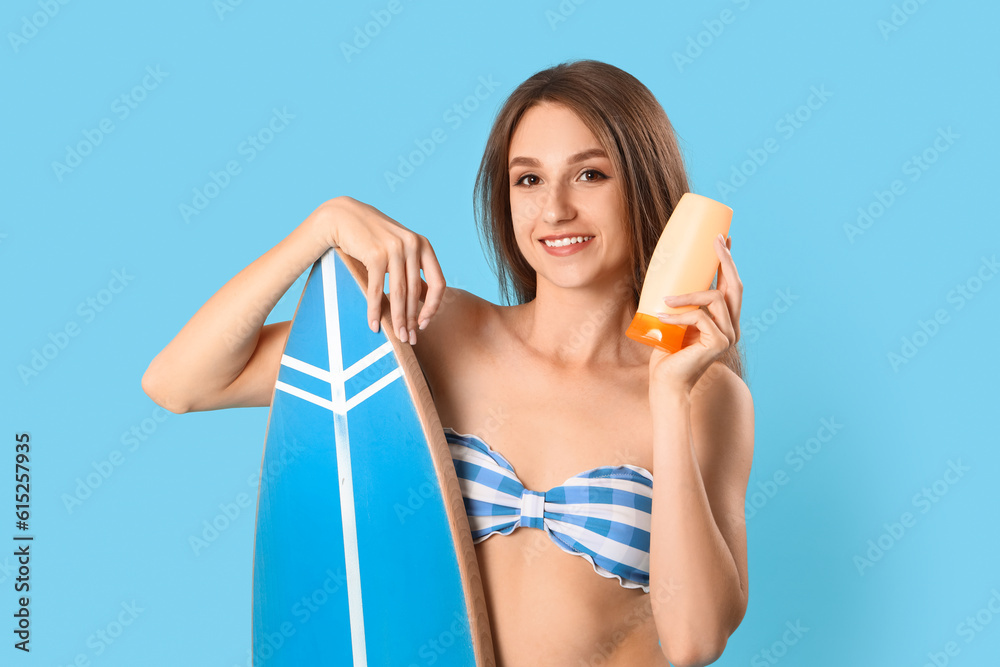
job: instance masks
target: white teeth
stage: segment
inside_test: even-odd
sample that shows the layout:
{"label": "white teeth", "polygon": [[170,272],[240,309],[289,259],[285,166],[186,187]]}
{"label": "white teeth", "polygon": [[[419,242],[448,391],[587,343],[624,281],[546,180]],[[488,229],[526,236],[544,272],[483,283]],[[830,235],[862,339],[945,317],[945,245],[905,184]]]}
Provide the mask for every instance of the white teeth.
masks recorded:
{"label": "white teeth", "polygon": [[546,240],[543,242],[549,247],[560,247],[589,240],[593,238],[593,236],[580,236],[576,237],[570,237],[554,241]]}

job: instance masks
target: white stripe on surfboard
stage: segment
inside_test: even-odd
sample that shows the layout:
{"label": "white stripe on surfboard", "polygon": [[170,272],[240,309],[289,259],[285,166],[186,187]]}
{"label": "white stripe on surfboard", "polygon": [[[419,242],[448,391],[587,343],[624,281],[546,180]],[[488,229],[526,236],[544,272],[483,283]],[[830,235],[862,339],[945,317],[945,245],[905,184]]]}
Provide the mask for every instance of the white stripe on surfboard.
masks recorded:
{"label": "white stripe on surfboard", "polygon": [[276,382],[276,389],[280,390],[310,402],[333,412],[337,412],[337,407],[328,399],[318,396],[294,386],[280,381]]}
{"label": "white stripe on surfboard", "polygon": [[359,360],[344,372],[343,378],[345,382],[361,371],[373,364],[373,363],[392,351],[392,343],[388,341],[383,344]]}
{"label": "white stripe on surfboard", "polygon": [[345,402],[343,401],[336,405],[330,400],[281,381],[276,381],[276,388],[290,394],[336,413],[345,414],[362,402],[366,400],[394,380],[402,376],[402,369],[397,366],[380,379]]}
{"label": "white stripe on surfboard", "polygon": [[[386,341],[358,360],[349,368],[341,374],[345,382],[353,377],[392,351],[392,343]],[[324,382],[329,382],[333,380],[334,374],[319,367],[286,354],[281,354],[281,365],[311,376]]]}
{"label": "white stripe on surfboard", "polygon": [[[335,374],[291,356],[283,354],[281,358],[281,364],[288,367],[328,383],[332,381]],[[341,374],[340,374],[345,382],[392,351],[392,345],[388,341],[362,358]]]}
{"label": "white stripe on surfboard", "polygon": [[331,382],[332,377],[330,372],[288,355],[284,353],[281,358],[281,364],[288,367],[328,383]]}
{"label": "white stripe on surfboard", "polygon": [[[337,486],[340,492],[343,532],[345,551],[345,567],[352,641],[353,662],[355,667],[367,667],[367,658],[360,574],[360,568],[351,466],[347,416],[345,412],[333,411],[339,481]],[[345,390],[343,378],[343,363],[339,323],[335,255],[334,250],[327,250],[322,259],[323,288],[325,303],[327,336],[330,370],[341,380],[330,384],[334,404],[343,404],[345,400]]]}
{"label": "white stripe on surfboard", "polygon": [[374,383],[370,385],[362,391],[356,394],[346,402],[345,412],[351,409],[365,400],[397,378],[401,377],[402,373],[402,368],[398,366]]}

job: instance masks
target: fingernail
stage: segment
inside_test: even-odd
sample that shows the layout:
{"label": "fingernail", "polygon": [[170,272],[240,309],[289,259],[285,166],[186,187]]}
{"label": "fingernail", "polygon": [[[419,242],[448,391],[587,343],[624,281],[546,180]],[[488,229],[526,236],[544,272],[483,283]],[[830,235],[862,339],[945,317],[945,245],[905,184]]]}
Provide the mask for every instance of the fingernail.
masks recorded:
{"label": "fingernail", "polygon": [[412,346],[416,344],[416,335],[415,331],[411,329],[409,332],[409,342]]}
{"label": "fingernail", "polygon": [[666,302],[672,302],[674,301],[676,297],[674,296],[667,296],[662,299]]}
{"label": "fingernail", "polygon": [[419,328],[420,330],[424,330],[428,324],[428,320],[424,318],[419,324]]}
{"label": "fingernail", "polygon": [[725,239],[722,233],[719,233],[718,235],[718,239],[725,245]]}
{"label": "fingernail", "polygon": [[370,323],[370,328],[371,328],[373,332],[378,333],[378,323],[377,321],[373,319]]}
{"label": "fingernail", "polygon": [[398,337],[401,342],[406,342],[408,338],[408,335],[405,327],[401,326],[398,333]]}

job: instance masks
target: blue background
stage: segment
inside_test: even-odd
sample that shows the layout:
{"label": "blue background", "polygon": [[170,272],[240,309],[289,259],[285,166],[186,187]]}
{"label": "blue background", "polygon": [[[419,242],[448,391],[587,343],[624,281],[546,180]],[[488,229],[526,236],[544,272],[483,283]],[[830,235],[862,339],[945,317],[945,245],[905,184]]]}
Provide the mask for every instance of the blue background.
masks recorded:
{"label": "blue background", "polygon": [[[254,509],[267,412],[262,408],[163,416],[139,387],[144,368],[216,289],[289,233],[322,201],[344,193],[369,203],[430,238],[450,284],[498,302],[497,289],[482,252],[472,219],[472,184],[493,115],[508,92],[535,71],[572,58],[596,58],[630,71],[658,95],[683,143],[693,190],[733,206],[733,253],[745,287],[741,321],[756,412],[755,461],[747,494],[751,606],[718,665],[768,665],[764,650],[795,666],[923,664],[953,641],[959,651],[948,664],[994,666],[1000,651],[1000,598],[997,435],[986,416],[995,414],[999,283],[989,267],[1000,246],[993,196],[998,148],[998,4],[978,2],[732,2],[690,3],[508,2],[501,5],[401,2],[402,10],[350,58],[341,49],[386,3],[244,3],[221,13],[212,2],[59,4],[15,0],[1,11],[3,214],[0,218],[0,310],[3,314],[0,397],[2,544],[12,545],[14,433],[28,431],[32,439],[32,653],[12,650],[13,547],[0,547],[0,663],[68,666],[80,655],[99,665],[248,664]],[[438,127],[447,137],[404,181],[390,188],[384,175]],[[232,159],[242,170],[188,222],[179,209]],[[52,166],[106,118],[115,128],[71,171],[59,175]],[[189,540],[242,494],[253,502],[197,554]],[[269,123],[276,108],[294,116],[251,161],[238,147]],[[456,127],[443,114],[475,91],[481,77],[497,82],[495,90]],[[125,117],[114,100],[141,85],[149,67],[166,74]],[[93,638],[131,604],[142,610],[112,645]],[[117,453],[118,465],[81,501],[67,505],[82,481]],[[53,337],[66,343],[36,376],[19,373]],[[273,311],[268,321],[290,319],[304,282],[303,275]],[[860,208],[872,211],[871,225],[851,236]],[[116,271],[127,274],[123,290],[104,293]],[[746,163],[766,145],[777,148],[762,165]],[[869,540],[888,549],[867,567]],[[786,623],[809,629],[792,645]],[[79,304],[112,296],[99,313]],[[819,436],[808,461],[794,453]],[[951,461],[967,468],[961,477],[946,476]],[[978,632],[959,625],[980,612]],[[792,133],[781,119],[799,113]],[[890,530],[908,511],[911,525]],[[822,420],[841,425],[830,438]],[[935,502],[914,498],[927,487]],[[78,335],[59,338],[69,323]]]}

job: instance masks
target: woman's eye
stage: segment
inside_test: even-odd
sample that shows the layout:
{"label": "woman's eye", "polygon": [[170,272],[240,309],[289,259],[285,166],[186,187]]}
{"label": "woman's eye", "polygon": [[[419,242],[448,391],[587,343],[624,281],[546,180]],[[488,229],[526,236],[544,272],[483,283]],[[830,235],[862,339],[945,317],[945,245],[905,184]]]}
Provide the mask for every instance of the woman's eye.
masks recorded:
{"label": "woman's eye", "polygon": [[[607,176],[598,170],[594,169],[588,169],[581,173],[583,180],[591,182],[608,178]],[[515,181],[514,185],[525,185],[532,186],[538,184],[539,178],[533,174],[525,174]]]}

